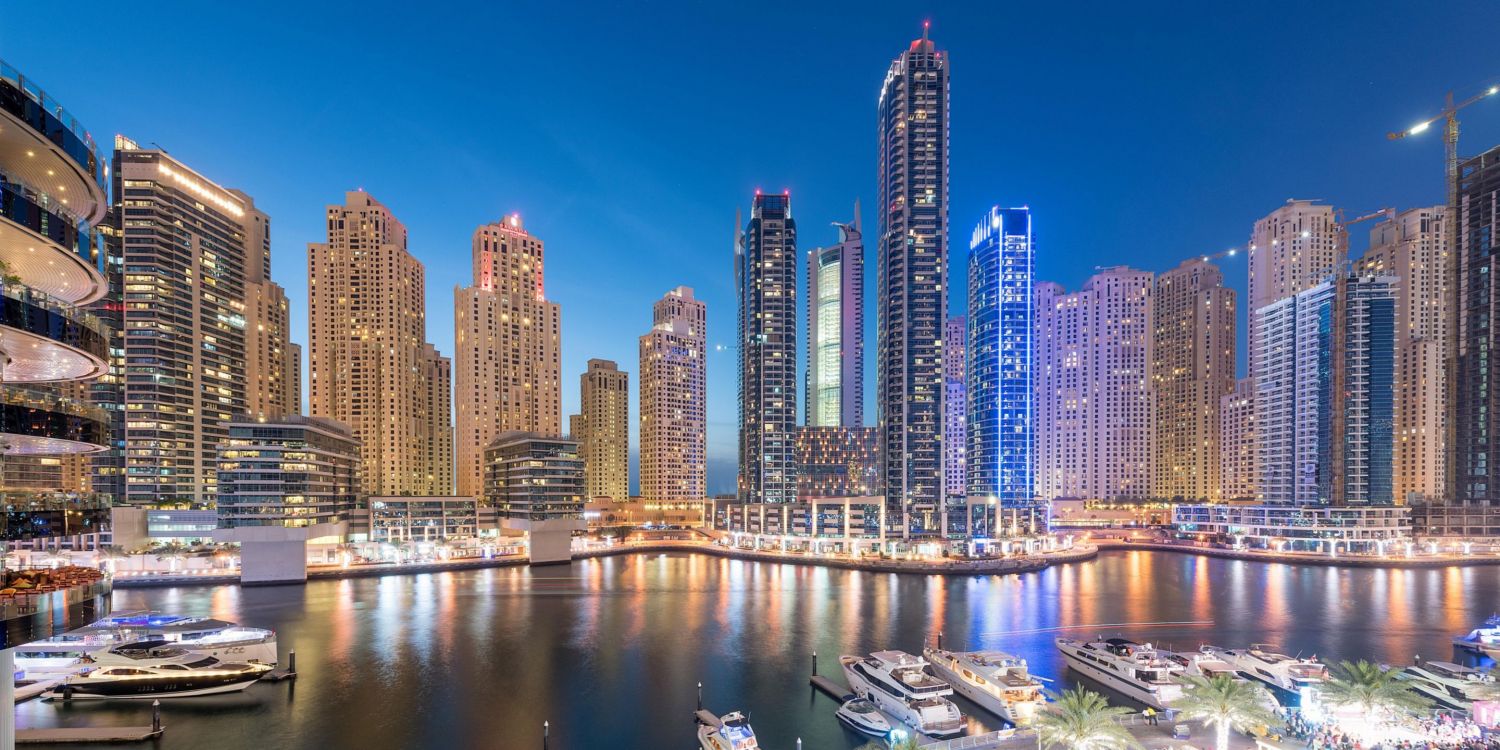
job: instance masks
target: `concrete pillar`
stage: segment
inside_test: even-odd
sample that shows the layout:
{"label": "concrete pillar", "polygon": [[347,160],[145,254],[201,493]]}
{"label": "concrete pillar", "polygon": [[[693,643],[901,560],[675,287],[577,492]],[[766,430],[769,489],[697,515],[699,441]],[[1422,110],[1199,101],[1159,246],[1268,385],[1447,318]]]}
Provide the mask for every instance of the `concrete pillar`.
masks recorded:
{"label": "concrete pillar", "polygon": [[0,679],[0,707],[4,707],[0,717],[0,750],[14,750],[16,746],[16,722],[14,674],[15,670],[14,649],[2,649],[0,653],[0,671],[3,671],[3,679]]}

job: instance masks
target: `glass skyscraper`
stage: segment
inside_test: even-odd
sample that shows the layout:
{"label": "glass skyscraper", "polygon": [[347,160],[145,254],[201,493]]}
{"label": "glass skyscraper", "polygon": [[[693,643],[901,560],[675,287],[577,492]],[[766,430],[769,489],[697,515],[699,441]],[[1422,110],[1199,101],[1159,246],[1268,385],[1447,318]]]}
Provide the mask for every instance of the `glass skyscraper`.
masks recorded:
{"label": "glass skyscraper", "polygon": [[792,215],[789,195],[757,194],[753,200],[751,218],[737,242],[735,262],[739,304],[739,496],[742,502],[767,503],[793,502],[796,496],[796,468],[795,453],[797,390],[797,274],[796,225]]}
{"label": "glass skyscraper", "polygon": [[968,280],[967,492],[971,501],[993,499],[1003,508],[1031,507],[1033,500],[1033,344],[1035,316],[1033,290],[1034,248],[1029,208],[992,208],[976,226],[971,239]]}

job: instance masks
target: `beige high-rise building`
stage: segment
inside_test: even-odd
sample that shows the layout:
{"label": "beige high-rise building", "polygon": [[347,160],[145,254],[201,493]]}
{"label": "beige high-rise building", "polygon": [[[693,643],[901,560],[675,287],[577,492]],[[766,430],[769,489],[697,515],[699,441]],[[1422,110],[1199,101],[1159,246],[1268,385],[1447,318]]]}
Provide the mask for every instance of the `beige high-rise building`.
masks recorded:
{"label": "beige high-rise building", "polygon": [[1251,377],[1236,380],[1234,389],[1220,398],[1219,419],[1221,456],[1220,498],[1225,501],[1255,499],[1259,469],[1257,460],[1258,450],[1255,426],[1255,382]]}
{"label": "beige high-rise building", "polygon": [[1444,480],[1446,395],[1444,385],[1448,356],[1450,261],[1445,206],[1405,210],[1372,227],[1369,250],[1354,265],[1361,275],[1396,276],[1396,360],[1393,496],[1397,504],[1442,498]]}
{"label": "beige high-rise building", "polygon": [[[263,421],[301,413],[300,392],[300,351],[290,340],[289,302],[283,288],[271,279],[270,218],[262,212],[252,211],[245,216],[245,364],[246,415],[252,419]],[[237,190],[228,190],[248,205],[254,205],[249,196]]]}
{"label": "beige high-rise building", "polygon": [[1249,354],[1250,372],[1255,372],[1258,344],[1260,335],[1255,311],[1313,287],[1330,277],[1347,255],[1347,231],[1339,224],[1334,208],[1307,200],[1289,199],[1285,204],[1254,224],[1249,247],[1249,287],[1250,309]]}
{"label": "beige high-rise building", "polygon": [[326,207],[328,242],[309,244],[309,414],[334,419],[348,425],[361,444],[360,487],[368,495],[443,495],[452,494],[452,462],[450,363],[425,340],[425,268],[407,250],[407,231],[388,208],[363,191],[347,192],[345,204]]}
{"label": "beige high-rise building", "polygon": [[580,376],[581,400],[581,414],[572,416],[577,422],[570,421],[571,429],[575,430],[572,439],[577,442],[584,461],[585,498],[592,500],[602,498],[625,502],[629,496],[628,451],[629,419],[629,402],[628,373],[620,371],[615,362],[591,358],[586,372]]}
{"label": "beige high-rise building", "polygon": [[473,286],[455,289],[456,384],[458,401],[456,411],[458,494],[480,498],[483,494],[483,453],[490,443],[504,431],[521,431],[547,437],[561,437],[560,307],[544,297],[544,249],[542,241],[526,232],[517,214],[477,228],[472,237]]}
{"label": "beige high-rise building", "polygon": [[1208,501],[1221,499],[1221,460],[1219,415],[1222,397],[1234,389],[1236,364],[1236,294],[1224,286],[1221,270],[1206,260],[1193,258],[1156,278],[1152,302],[1152,384],[1154,408],[1153,477],[1151,494],[1154,498],[1187,501]]}
{"label": "beige high-rise building", "polygon": [[1099,270],[1077,293],[1065,294],[1059,284],[1043,283],[1036,285],[1036,490],[1043,499],[1066,497],[1088,499],[1146,498],[1150,496],[1153,429],[1150,386],[1152,293],[1152,273],[1121,266]]}
{"label": "beige high-rise building", "polygon": [[653,305],[653,329],[640,338],[640,435],[640,495],[647,500],[702,500],[706,495],[706,305],[694,297],[691,287],[676,287]]}

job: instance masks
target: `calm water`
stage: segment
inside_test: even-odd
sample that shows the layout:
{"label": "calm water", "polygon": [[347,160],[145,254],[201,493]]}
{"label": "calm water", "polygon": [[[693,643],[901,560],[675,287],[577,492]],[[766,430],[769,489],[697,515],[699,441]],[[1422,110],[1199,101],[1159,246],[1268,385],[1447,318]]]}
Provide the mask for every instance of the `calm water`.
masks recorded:
{"label": "calm water", "polygon": [[[1328,659],[1364,657],[1405,664],[1415,655],[1449,658],[1449,640],[1500,607],[1500,568],[1388,571],[1284,566],[1152,552],[1119,552],[1033,574],[988,578],[953,578],[860,573],[679,554],[653,554],[577,562],[570,567],[516,568],[311,583],[304,587],[196,587],[117,591],[114,607],[206,615],[277,629],[284,649],[298,650],[297,682],[255,685],[241,695],[168,702],[162,709],[168,732],[159,747],[235,750],[282,748],[540,748],[542,720],[553,722],[551,748],[637,748],[687,750],[697,747],[691,718],[697,681],[703,681],[706,708],[748,710],[764,748],[790,750],[800,735],[807,750],[856,746],[833,717],[834,702],[807,687],[810,652],[817,650],[824,674],[838,674],[836,656],[893,647],[915,652],[939,629],[948,645],[1005,649],[1026,657],[1038,675],[1069,681],[1051,642],[1055,628],[1078,626],[1074,635],[1118,634],[1189,650],[1204,642],[1230,646],[1262,641]],[[149,723],[149,707],[135,704],[58,704],[31,702],[18,707],[20,726]],[[1163,626],[1114,624],[1182,622]]]}

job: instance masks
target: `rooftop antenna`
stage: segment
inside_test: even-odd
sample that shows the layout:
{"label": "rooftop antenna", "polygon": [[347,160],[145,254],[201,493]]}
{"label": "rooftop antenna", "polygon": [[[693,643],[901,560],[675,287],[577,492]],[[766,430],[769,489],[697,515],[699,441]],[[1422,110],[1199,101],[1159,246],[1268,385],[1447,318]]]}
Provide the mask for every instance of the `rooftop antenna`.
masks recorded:
{"label": "rooftop antenna", "polygon": [[922,41],[928,41],[928,34],[930,26],[930,20],[925,20],[923,23]]}

